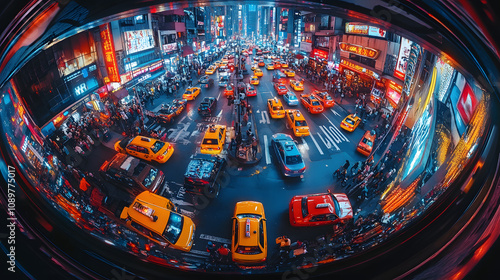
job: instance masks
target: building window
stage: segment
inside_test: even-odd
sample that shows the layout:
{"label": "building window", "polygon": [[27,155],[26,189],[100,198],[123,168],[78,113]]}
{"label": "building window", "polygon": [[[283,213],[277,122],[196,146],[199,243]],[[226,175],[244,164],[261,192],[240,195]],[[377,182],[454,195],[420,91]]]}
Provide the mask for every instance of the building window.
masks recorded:
{"label": "building window", "polygon": [[350,54],[349,57],[349,59],[360,63],[370,67],[375,68],[375,66],[376,60],[371,59],[364,57],[353,54]]}

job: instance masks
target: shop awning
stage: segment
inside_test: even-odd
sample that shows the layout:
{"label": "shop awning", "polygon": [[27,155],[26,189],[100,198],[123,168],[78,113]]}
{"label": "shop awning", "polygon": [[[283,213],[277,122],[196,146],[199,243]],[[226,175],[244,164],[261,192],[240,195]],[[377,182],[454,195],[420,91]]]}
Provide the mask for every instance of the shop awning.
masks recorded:
{"label": "shop awning", "polygon": [[124,88],[122,88],[112,93],[111,97],[116,101],[119,101],[129,95],[128,91]]}
{"label": "shop awning", "polygon": [[182,49],[182,53],[183,51],[182,56],[184,57],[188,55],[193,54],[194,52],[191,46],[183,46]]}

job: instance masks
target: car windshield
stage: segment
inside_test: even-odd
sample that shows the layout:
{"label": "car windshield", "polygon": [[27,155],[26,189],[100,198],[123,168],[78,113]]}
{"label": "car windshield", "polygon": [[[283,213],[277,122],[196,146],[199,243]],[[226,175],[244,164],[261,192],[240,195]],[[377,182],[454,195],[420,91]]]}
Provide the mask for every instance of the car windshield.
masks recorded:
{"label": "car windshield", "polygon": [[216,139],[212,139],[206,138],[204,139],[203,140],[203,144],[207,145],[211,145],[215,144],[216,145],[218,144],[218,140]]}
{"label": "car windshield", "polygon": [[164,147],[165,143],[160,141],[157,141],[152,145],[151,150],[154,152],[152,153],[157,153],[159,151]]}
{"label": "car windshield", "polygon": [[130,142],[131,142],[132,138],[127,138],[123,139],[123,140],[119,142],[120,147],[125,149],[125,147],[127,147]]}
{"label": "car windshield", "polygon": [[373,143],[372,141],[367,138],[365,138],[361,141],[370,147],[372,147]]}
{"label": "car windshield", "polygon": [[273,110],[275,111],[279,110],[283,110],[283,107],[281,106],[273,106]]}
{"label": "car windshield", "polygon": [[341,215],[340,206],[340,205],[336,198],[333,194],[330,194],[331,197],[333,202],[334,202],[335,212],[336,215],[339,216]]}
{"label": "car windshield", "polygon": [[286,156],[286,164],[297,164],[302,163],[302,158],[298,155],[294,155],[292,156]]}
{"label": "car windshield", "polygon": [[149,189],[149,188],[155,180],[158,173],[158,170],[153,168],[151,168],[146,176],[142,182],[145,187]]}
{"label": "car windshield", "polygon": [[305,120],[299,120],[295,121],[295,126],[298,127],[303,126],[307,126],[307,124]]}
{"label": "car windshield", "polygon": [[261,215],[255,214],[239,214],[235,216],[239,219],[249,218],[260,219],[261,217]]}
{"label": "car windshield", "polygon": [[319,101],[312,101],[312,105],[315,106],[319,106],[320,105]]}
{"label": "car windshield", "polygon": [[348,118],[347,117],[345,121],[349,124],[354,125],[354,121],[352,119]]}
{"label": "car windshield", "polygon": [[133,172],[133,176],[138,176],[144,169],[146,165],[146,163],[140,161],[138,165],[134,168]]}
{"label": "car windshield", "polygon": [[303,197],[301,201],[302,217],[306,217],[308,214],[307,201],[307,197]]}
{"label": "car windshield", "polygon": [[179,238],[182,230],[183,224],[183,216],[173,212],[170,212],[170,216],[165,229],[163,233],[163,235],[167,240],[173,244],[175,244]]}

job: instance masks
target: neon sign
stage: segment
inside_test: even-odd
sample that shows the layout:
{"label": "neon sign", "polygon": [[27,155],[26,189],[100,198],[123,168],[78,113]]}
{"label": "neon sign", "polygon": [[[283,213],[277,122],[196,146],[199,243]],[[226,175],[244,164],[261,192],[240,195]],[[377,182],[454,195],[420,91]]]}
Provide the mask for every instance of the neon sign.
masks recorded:
{"label": "neon sign", "polygon": [[100,25],[100,35],[101,35],[105,64],[108,74],[108,78],[109,82],[120,82],[120,78],[118,70],[118,67],[115,55],[115,50],[113,40],[111,34],[110,27],[109,23],[105,23],[107,24]]}
{"label": "neon sign", "polygon": [[340,42],[339,45],[340,49],[343,51],[349,52],[354,54],[372,59],[377,59],[380,53],[380,51],[375,49],[365,47],[357,45],[347,43],[343,42]]}

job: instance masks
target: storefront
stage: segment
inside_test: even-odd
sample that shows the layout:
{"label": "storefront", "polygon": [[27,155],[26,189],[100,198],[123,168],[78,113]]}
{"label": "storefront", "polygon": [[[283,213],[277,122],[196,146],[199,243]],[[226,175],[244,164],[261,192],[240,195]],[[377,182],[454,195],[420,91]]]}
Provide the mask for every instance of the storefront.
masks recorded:
{"label": "storefront", "polygon": [[[375,81],[378,80],[379,75],[373,71],[349,61],[342,59],[339,65],[339,71],[340,75],[345,77],[345,86],[350,87],[357,93],[361,94],[363,93],[367,94],[371,94]],[[378,94],[383,94],[382,92]]]}

